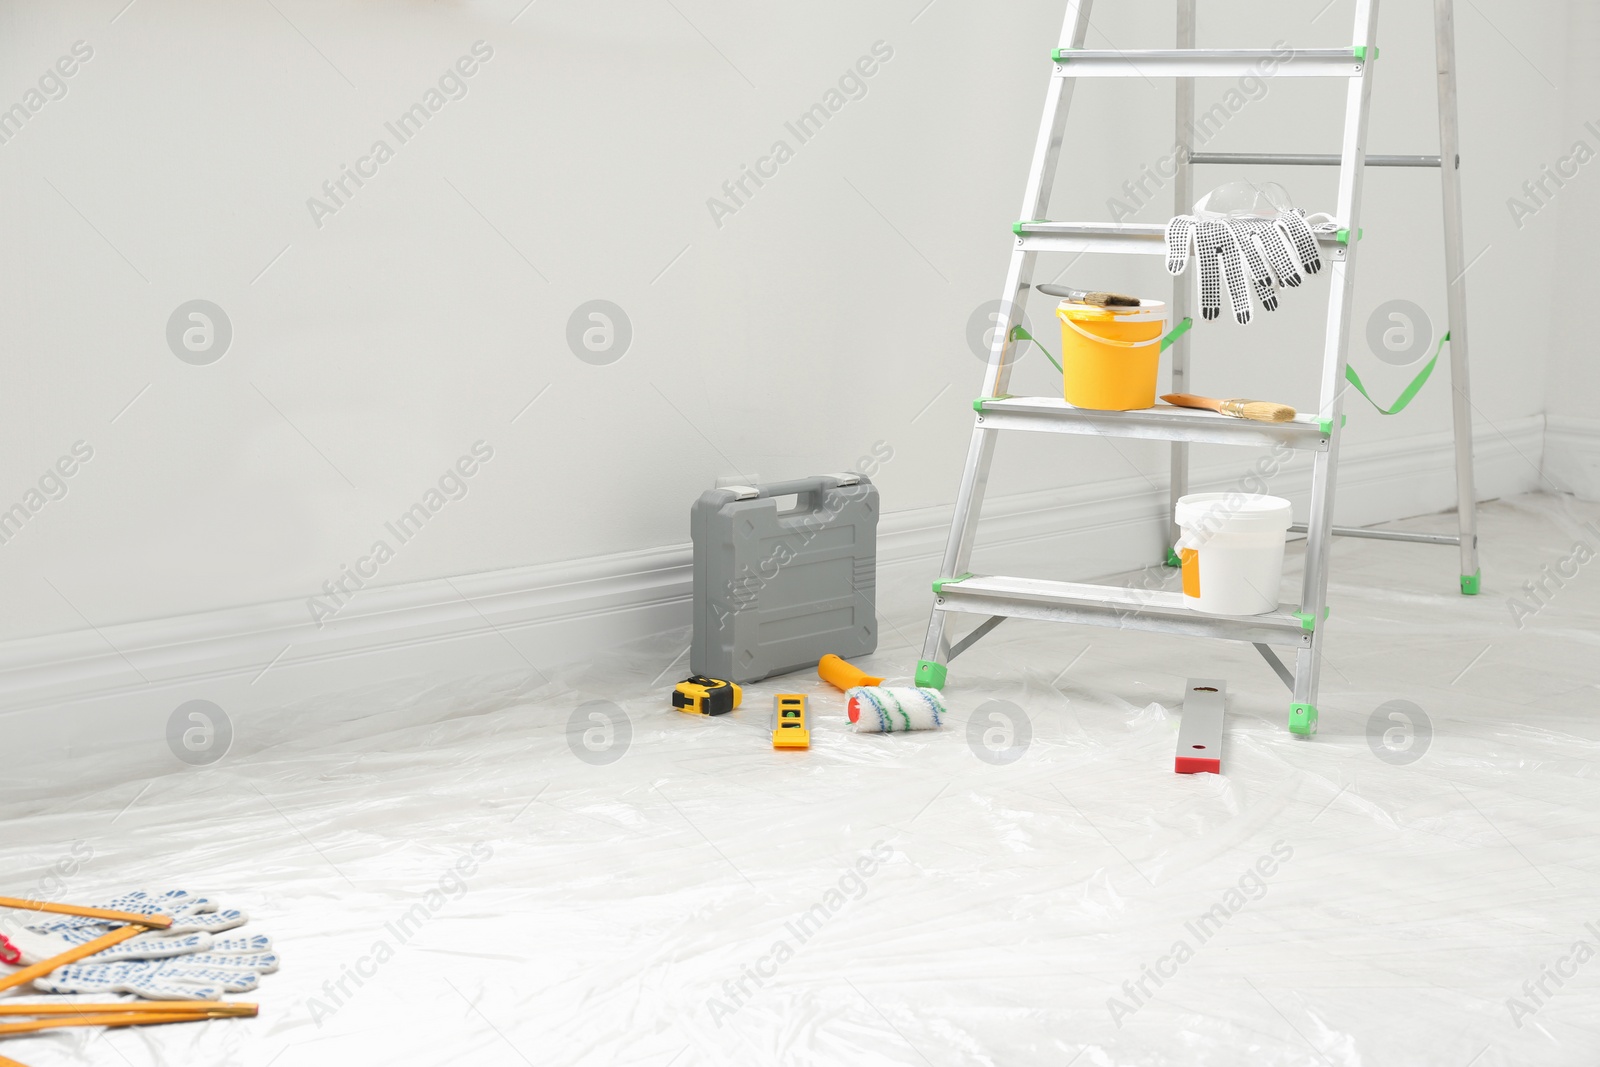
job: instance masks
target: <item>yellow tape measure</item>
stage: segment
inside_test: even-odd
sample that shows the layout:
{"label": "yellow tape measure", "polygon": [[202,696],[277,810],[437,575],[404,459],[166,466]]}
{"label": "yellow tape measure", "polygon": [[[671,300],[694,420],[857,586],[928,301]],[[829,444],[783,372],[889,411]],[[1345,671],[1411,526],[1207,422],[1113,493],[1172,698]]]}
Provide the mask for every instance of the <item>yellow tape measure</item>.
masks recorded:
{"label": "yellow tape measure", "polygon": [[672,698],[672,706],[686,713],[705,715],[719,715],[728,713],[739,707],[742,700],[742,688],[730,681],[705,677],[696,675],[676,684]]}

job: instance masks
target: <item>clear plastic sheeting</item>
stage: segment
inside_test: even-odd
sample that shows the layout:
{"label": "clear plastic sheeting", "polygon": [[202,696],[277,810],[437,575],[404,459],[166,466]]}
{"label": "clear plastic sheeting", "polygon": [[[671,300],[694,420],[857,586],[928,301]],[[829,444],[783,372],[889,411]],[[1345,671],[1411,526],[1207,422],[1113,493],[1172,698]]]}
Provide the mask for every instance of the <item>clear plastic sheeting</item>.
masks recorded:
{"label": "clear plastic sheeting", "polygon": [[[1460,597],[1453,549],[1360,540],[1337,542],[1319,738],[1306,743],[1287,733],[1288,693],[1250,647],[1010,620],[951,665],[951,724],[941,731],[887,735],[850,732],[840,697],[808,673],[749,687],[740,712],[706,719],[671,711],[666,692],[687,670],[683,632],[553,676],[408,685],[286,709],[259,744],[209,767],[85,790],[74,782],[115,780],[111,765],[61,764],[57,797],[9,803],[0,830],[3,892],[91,902],[132,887],[173,886],[210,893],[250,912],[248,931],[272,934],[284,963],[256,992],[261,1018],[114,1032],[68,1032],[0,1041],[0,1053],[35,1067],[60,1065],[667,1064],[1328,1064],[1585,1065],[1600,1062],[1600,727],[1594,715],[1600,671],[1600,508],[1541,495],[1483,509],[1484,594]],[[1222,776],[1172,773],[1183,684],[1188,675],[1227,677],[1229,707]],[[903,681],[918,656],[927,567],[885,572],[885,647],[864,666]],[[773,693],[810,693],[811,750],[775,753],[768,735]],[[378,704],[390,710],[324,726],[331,711]],[[1398,529],[1449,529],[1446,516],[1397,524]],[[1543,581],[1539,605],[1521,586]]]}

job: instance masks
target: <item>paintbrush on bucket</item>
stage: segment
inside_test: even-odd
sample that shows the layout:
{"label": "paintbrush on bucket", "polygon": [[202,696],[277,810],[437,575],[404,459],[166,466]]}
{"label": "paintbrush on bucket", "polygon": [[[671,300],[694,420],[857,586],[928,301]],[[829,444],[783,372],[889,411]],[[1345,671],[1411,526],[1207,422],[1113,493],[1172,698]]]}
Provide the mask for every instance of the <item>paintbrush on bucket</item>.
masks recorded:
{"label": "paintbrush on bucket", "polygon": [[1141,307],[1141,298],[1134,296],[1117,293],[1078,290],[1070,287],[1050,284],[1041,284],[1034,287],[1042,294],[1061,298],[1088,305],[1102,307]]}

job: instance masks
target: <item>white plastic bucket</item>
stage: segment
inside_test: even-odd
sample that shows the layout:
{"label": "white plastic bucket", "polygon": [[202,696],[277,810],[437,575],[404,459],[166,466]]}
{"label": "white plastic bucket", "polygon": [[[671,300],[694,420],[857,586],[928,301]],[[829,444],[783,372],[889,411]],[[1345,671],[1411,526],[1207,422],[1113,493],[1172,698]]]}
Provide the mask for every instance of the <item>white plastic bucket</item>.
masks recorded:
{"label": "white plastic bucket", "polygon": [[1178,499],[1174,518],[1182,533],[1176,547],[1182,566],[1185,605],[1200,612],[1225,615],[1256,615],[1277,610],[1287,529],[1293,520],[1290,502],[1278,497],[1231,492],[1191,494]]}

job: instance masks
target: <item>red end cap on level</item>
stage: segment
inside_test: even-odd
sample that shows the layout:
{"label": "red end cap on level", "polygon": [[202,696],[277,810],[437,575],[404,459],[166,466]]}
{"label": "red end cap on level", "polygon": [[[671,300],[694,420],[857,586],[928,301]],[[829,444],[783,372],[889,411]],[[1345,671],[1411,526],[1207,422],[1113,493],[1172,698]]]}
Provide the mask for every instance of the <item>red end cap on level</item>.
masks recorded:
{"label": "red end cap on level", "polygon": [[1213,773],[1220,774],[1220,760],[1182,756],[1177,756],[1175,760],[1174,773],[1184,774],[1205,773]]}

